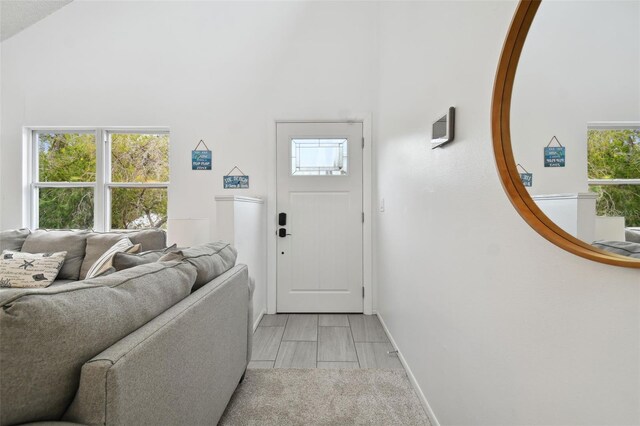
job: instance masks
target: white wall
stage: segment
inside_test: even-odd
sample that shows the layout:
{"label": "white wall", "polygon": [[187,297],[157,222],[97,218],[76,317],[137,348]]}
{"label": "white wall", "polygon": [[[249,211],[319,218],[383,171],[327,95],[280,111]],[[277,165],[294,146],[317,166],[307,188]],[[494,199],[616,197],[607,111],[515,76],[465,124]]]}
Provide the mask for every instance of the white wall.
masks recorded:
{"label": "white wall", "polygon": [[[597,121],[640,121],[640,1],[544,1],[541,6],[531,28],[519,64],[514,86],[512,109],[512,137],[515,157],[533,176],[533,186],[528,190],[532,194],[549,194],[587,192],[587,123]],[[544,168],[543,150],[554,134],[566,148],[566,168]]]}
{"label": "white wall", "polygon": [[[373,71],[376,66],[376,6],[370,3],[218,2],[151,2],[75,1],[56,13],[2,43],[2,162],[0,166],[3,185],[0,224],[1,229],[20,226],[21,193],[15,179],[20,176],[21,128],[28,125],[123,126],[167,126],[171,129],[169,215],[171,219],[216,218],[213,197],[218,194],[265,195],[267,191],[267,159],[276,154],[267,152],[269,123],[276,118],[349,118],[351,114],[371,111],[376,105],[377,77]],[[190,171],[190,152],[202,138],[213,151],[213,171]],[[247,190],[222,190],[222,178],[235,164],[250,176],[251,188]]]}
{"label": "white wall", "polygon": [[[493,81],[501,47],[515,7],[515,2],[467,2],[385,3],[381,5],[380,70],[381,77],[377,156],[379,197],[384,197],[386,210],[377,216],[376,262],[378,266],[379,310],[442,425],[503,425],[640,424],[639,337],[640,271],[601,265],[575,257],[550,244],[527,226],[510,204],[499,183],[491,146],[490,111]],[[456,141],[442,149],[429,149],[430,124],[452,105],[457,107]]]}
{"label": "white wall", "polygon": [[[492,154],[489,115],[492,84],[502,42],[515,6],[515,2],[264,3],[76,2],[2,44],[2,197],[1,228],[19,226],[20,202],[15,176],[19,176],[21,125],[160,125],[172,127],[170,215],[175,219],[198,218],[209,214],[223,174],[236,163],[251,176],[252,188],[241,195],[265,195],[267,186],[267,133],[272,117],[340,115],[372,111],[377,148],[376,159],[378,196],[386,199],[386,212],[377,214],[375,236],[379,311],[442,424],[639,424],[640,272],[596,264],[563,252],[532,231],[512,208],[500,186]],[[452,105],[457,106],[457,140],[444,149],[429,150],[431,122]],[[190,172],[188,151],[203,137],[214,151],[214,172]]]}

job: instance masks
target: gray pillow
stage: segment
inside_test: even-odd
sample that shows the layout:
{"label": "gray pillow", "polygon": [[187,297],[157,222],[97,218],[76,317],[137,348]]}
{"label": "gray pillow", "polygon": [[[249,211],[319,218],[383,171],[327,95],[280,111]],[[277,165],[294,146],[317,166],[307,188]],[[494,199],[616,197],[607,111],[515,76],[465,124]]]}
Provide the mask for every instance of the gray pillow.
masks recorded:
{"label": "gray pillow", "polygon": [[87,273],[93,264],[110,248],[118,241],[124,238],[129,238],[133,245],[140,244],[140,250],[154,250],[166,248],[166,233],[160,229],[152,228],[154,229],[147,229],[127,231],[97,232],[92,232],[87,239],[86,254],[80,272],[79,279],[85,279]]}
{"label": "gray pillow", "polygon": [[84,259],[80,270],[79,279],[84,280],[89,270],[99,258],[117,242],[128,237],[121,233],[92,233],[87,237],[86,244],[86,250]]}
{"label": "gray pillow", "polygon": [[162,250],[153,250],[135,254],[120,252],[115,254],[112,264],[116,271],[118,271],[134,267],[139,265],[157,262],[163,255],[177,250],[177,245],[173,244],[172,246]]}
{"label": "gray pillow", "polygon": [[80,271],[85,254],[86,240],[90,233],[89,231],[63,230],[37,230],[27,236],[21,251],[29,253],[41,253],[63,251],[67,251],[67,255],[64,263],[58,275],[57,279],[66,279],[79,280]]}
{"label": "gray pillow", "polygon": [[196,276],[196,270],[190,264],[173,262],[142,265],[137,268],[83,281],[37,289],[11,289],[0,291],[0,333],[2,337],[0,352],[0,423],[4,425],[49,420],[59,420],[75,396],[83,364],[189,295]]}
{"label": "gray pillow", "polygon": [[16,251],[20,251],[27,237],[31,231],[25,227],[21,229],[9,230],[0,232],[0,252],[7,250]]}
{"label": "gray pillow", "polygon": [[165,255],[158,260],[159,262],[168,261],[176,261],[183,260],[195,266],[197,270],[197,276],[193,288],[193,292],[215,278],[233,267],[237,257],[237,250],[227,242],[219,241],[205,244],[179,250]]}
{"label": "gray pillow", "polygon": [[625,241],[597,241],[591,244],[598,248],[617,254],[640,259],[640,243],[637,243]]}
{"label": "gray pillow", "polygon": [[626,228],[625,231],[625,240],[629,242],[631,242],[640,243],[640,228]]}

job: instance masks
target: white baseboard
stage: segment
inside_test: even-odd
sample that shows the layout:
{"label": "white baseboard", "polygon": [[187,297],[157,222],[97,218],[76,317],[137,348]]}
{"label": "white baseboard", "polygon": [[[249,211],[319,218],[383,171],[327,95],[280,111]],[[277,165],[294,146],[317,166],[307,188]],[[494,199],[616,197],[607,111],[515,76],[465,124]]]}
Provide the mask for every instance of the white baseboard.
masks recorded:
{"label": "white baseboard", "polygon": [[432,426],[440,426],[440,425],[424,394],[411,370],[400,350],[393,338],[382,317],[379,313],[376,313],[381,323],[386,334],[397,353],[398,357],[406,372],[410,382],[414,388]]}
{"label": "white baseboard", "polygon": [[253,325],[253,329],[254,333],[255,331],[259,325],[262,318],[265,314],[267,309],[263,308],[258,317],[256,321],[255,321]]}

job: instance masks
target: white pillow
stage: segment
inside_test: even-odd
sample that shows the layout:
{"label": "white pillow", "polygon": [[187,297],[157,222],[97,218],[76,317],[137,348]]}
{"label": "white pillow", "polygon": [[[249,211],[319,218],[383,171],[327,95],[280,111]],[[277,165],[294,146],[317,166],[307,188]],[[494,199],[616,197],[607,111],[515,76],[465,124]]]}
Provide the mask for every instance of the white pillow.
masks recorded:
{"label": "white pillow", "polygon": [[134,246],[129,238],[125,238],[118,241],[110,248],[98,258],[90,268],[86,274],[85,279],[93,278],[99,275],[108,269],[112,266],[113,258],[117,252],[125,252],[130,248]]}
{"label": "white pillow", "polygon": [[19,252],[8,250],[3,250],[0,260],[0,287],[19,288],[30,288],[47,287],[54,281],[63,265],[67,251],[51,253],[40,253],[34,254],[23,252]]}

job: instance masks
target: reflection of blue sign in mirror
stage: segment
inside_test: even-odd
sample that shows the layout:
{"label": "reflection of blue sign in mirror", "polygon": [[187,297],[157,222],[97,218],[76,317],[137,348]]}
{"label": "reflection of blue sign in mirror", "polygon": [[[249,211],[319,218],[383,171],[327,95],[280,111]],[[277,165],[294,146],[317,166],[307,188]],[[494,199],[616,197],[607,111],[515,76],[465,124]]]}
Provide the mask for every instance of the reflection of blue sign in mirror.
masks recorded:
{"label": "reflection of blue sign in mirror", "polygon": [[[192,170],[212,170],[212,153],[202,139],[201,139],[192,152]],[[202,143],[207,150],[197,150]]]}
{"label": "reflection of blue sign in mirror", "polygon": [[533,174],[531,173],[520,173],[520,177],[522,182],[525,187],[532,187],[532,178]]}
{"label": "reflection of blue sign in mirror", "polygon": [[[544,149],[544,167],[565,167],[565,147],[563,147],[554,135],[549,143]],[[555,139],[559,146],[550,146]]]}
{"label": "reflection of blue sign in mirror", "polygon": [[528,172],[522,165],[518,163],[517,168],[521,169],[524,173],[521,172],[519,173],[521,181],[525,187],[532,187],[532,180],[533,174]]}
{"label": "reflection of blue sign in mirror", "polygon": [[545,147],[544,152],[544,167],[565,167],[565,147]]}

